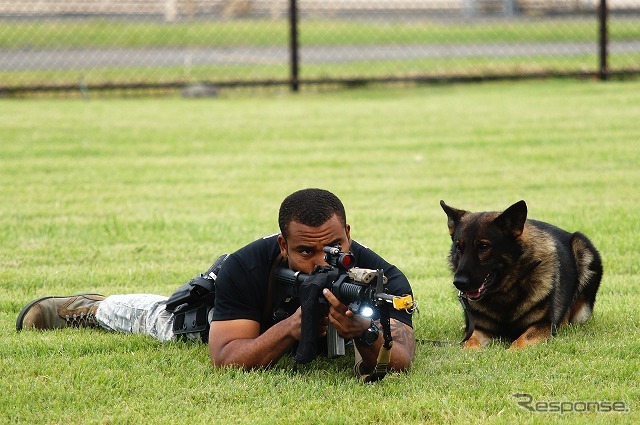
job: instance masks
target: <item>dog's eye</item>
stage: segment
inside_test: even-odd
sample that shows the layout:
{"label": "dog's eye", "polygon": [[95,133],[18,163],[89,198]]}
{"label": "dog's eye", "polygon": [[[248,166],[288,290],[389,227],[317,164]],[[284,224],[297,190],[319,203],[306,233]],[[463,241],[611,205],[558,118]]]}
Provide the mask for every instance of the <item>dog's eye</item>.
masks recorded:
{"label": "dog's eye", "polygon": [[483,253],[487,251],[491,248],[491,245],[489,243],[481,242],[477,245],[477,249],[479,253]]}
{"label": "dog's eye", "polygon": [[457,254],[462,254],[463,249],[461,243],[459,242],[455,242],[455,249]]}

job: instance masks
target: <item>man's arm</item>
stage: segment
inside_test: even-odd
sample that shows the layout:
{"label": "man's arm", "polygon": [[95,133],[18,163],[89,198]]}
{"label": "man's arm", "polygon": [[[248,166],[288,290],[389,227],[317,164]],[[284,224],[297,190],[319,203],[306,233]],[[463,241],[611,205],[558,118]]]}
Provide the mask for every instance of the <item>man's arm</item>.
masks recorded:
{"label": "man's arm", "polygon": [[276,362],[286,353],[290,350],[295,341],[300,340],[300,323],[301,319],[300,308],[293,315],[269,328],[266,332],[260,335],[260,324],[254,320],[242,319],[211,322],[209,334],[209,348],[211,363],[216,367],[231,365],[239,366],[246,369],[266,367]]}
{"label": "man's arm", "polygon": [[[397,371],[405,371],[411,366],[415,351],[415,341],[413,329],[409,326],[392,318],[390,320],[393,345],[391,352],[390,369]],[[377,341],[373,345],[368,346],[355,340],[356,345],[361,356],[365,370],[370,371],[375,367],[378,354],[383,343],[383,338],[382,331],[380,328],[380,333]]]}
{"label": "man's arm", "polygon": [[[325,289],[323,293],[331,305],[329,320],[344,339],[358,338],[370,325],[370,320],[356,315],[337,299],[330,291]],[[415,339],[413,329],[409,326],[392,318],[390,322],[393,345],[391,352],[390,366],[392,370],[401,371],[407,370],[411,365],[415,352]],[[354,339],[366,370],[373,370],[376,364],[378,354],[383,343],[382,329],[378,338],[370,347]]]}

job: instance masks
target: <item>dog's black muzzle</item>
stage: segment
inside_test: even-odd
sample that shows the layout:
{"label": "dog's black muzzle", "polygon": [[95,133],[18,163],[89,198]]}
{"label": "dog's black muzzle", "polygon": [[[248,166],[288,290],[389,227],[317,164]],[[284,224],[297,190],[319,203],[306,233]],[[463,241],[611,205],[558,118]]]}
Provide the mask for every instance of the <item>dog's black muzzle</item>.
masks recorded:
{"label": "dog's black muzzle", "polygon": [[472,288],[471,283],[471,282],[468,276],[464,275],[455,275],[454,277],[453,284],[458,290],[463,292],[465,293],[473,290],[477,290],[477,288]]}

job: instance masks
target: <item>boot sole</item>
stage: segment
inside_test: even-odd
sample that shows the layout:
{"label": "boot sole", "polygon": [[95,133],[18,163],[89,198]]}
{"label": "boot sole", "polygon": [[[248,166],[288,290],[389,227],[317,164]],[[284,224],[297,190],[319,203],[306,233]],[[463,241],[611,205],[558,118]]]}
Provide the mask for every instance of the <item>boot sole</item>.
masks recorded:
{"label": "boot sole", "polygon": [[47,296],[39,298],[28,303],[21,311],[18,316],[16,320],[16,331],[18,332],[23,329],[23,323],[24,317],[29,310],[36,304],[42,301],[47,299],[60,298],[67,298],[75,296],[91,295],[104,296],[96,293],[80,293],[75,295],[65,296]]}

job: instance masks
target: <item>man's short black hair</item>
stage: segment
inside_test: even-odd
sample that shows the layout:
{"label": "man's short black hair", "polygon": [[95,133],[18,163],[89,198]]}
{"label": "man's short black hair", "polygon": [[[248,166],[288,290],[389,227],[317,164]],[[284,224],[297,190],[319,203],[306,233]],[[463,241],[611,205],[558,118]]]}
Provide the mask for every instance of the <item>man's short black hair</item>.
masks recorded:
{"label": "man's short black hair", "polygon": [[326,190],[315,188],[310,188],[297,191],[286,197],[280,206],[279,215],[279,225],[282,236],[286,239],[288,235],[289,224],[293,221],[311,227],[317,227],[323,224],[336,214],[341,221],[342,225],[346,227],[346,214],[343,204],[337,196]]}

